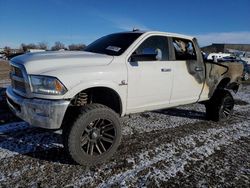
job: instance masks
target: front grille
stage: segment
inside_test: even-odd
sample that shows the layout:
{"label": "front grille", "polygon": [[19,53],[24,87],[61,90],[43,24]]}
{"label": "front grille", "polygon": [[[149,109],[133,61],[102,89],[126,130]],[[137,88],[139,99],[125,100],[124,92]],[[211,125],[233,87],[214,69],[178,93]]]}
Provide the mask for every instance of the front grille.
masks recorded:
{"label": "front grille", "polygon": [[26,93],[25,83],[20,81],[14,80],[13,79],[11,80],[12,86],[13,88],[17,90],[23,92],[21,93]]}
{"label": "front grille", "polygon": [[12,66],[12,68],[14,75],[19,76],[17,77],[23,78],[23,75],[21,69],[20,69],[16,67]]}
{"label": "front grille", "polygon": [[24,94],[26,93],[26,87],[24,78],[24,74],[21,68],[16,66],[11,65],[11,81],[12,87],[15,91],[20,92]]}

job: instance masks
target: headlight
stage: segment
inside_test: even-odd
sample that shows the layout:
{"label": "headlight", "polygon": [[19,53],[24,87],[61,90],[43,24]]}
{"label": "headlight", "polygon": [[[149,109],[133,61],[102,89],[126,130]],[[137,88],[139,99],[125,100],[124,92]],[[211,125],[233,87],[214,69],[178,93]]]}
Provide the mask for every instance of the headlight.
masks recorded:
{"label": "headlight", "polygon": [[55,77],[43,76],[38,76],[32,75],[30,76],[31,86],[31,91],[34,93],[42,94],[55,95],[61,95],[65,94],[67,90],[63,84],[56,78]]}

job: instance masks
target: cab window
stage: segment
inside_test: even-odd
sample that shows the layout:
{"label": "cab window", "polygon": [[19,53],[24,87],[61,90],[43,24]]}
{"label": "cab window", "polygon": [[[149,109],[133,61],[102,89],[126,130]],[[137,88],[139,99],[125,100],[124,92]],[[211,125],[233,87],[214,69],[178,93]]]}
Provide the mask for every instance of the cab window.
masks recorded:
{"label": "cab window", "polygon": [[194,46],[192,42],[193,41],[183,39],[175,38],[173,38],[173,44],[175,52],[175,56],[176,60],[197,60],[197,58]]}
{"label": "cab window", "polygon": [[167,37],[161,36],[152,36],[148,38],[134,51],[133,55],[134,54],[150,54],[158,52],[160,52],[162,57],[161,60],[161,61],[165,61],[169,59],[168,39]]}

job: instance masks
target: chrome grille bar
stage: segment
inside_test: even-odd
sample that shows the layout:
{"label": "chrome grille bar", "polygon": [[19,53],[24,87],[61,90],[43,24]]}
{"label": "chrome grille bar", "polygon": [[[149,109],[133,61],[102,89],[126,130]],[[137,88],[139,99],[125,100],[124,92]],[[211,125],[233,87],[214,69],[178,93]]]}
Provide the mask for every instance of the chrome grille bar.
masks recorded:
{"label": "chrome grille bar", "polygon": [[11,73],[10,71],[11,84],[14,91],[18,94],[22,96],[26,96],[26,98],[28,94],[27,90],[29,89],[29,86],[26,73],[25,70],[22,65],[16,64],[12,62],[11,63]]}

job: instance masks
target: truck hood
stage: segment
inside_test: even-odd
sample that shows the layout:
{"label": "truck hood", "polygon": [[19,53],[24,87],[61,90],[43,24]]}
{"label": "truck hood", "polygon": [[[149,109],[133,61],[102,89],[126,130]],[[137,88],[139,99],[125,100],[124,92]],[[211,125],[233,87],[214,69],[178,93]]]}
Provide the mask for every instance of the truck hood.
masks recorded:
{"label": "truck hood", "polygon": [[113,60],[113,56],[111,56],[100,54],[93,53],[89,52],[79,51],[64,51],[60,52],[58,51],[56,52],[47,52],[29,53],[15,57],[15,58],[11,59],[11,61],[15,63],[24,65],[28,74],[43,74],[49,71],[52,71],[62,69],[68,69],[76,67],[82,68],[80,67],[101,66],[108,65]]}

